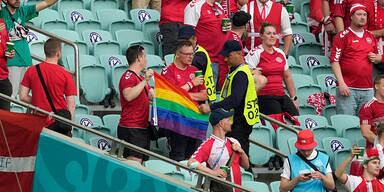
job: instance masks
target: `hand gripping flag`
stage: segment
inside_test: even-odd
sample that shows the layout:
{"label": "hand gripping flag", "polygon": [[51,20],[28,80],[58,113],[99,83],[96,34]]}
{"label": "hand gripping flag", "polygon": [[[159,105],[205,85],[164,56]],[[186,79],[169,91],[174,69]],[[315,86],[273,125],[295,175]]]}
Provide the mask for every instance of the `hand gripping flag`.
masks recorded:
{"label": "hand gripping flag", "polygon": [[35,162],[40,133],[46,120],[46,117],[28,114],[16,113],[0,110],[0,191],[15,192],[28,192],[32,191],[33,176],[35,167]]}
{"label": "hand gripping flag", "polygon": [[168,81],[162,76],[155,72],[154,78],[155,80],[155,96],[153,104],[153,108],[152,112],[153,116],[152,121],[153,125],[173,131],[182,135],[202,140],[206,139],[206,133],[208,125],[209,118],[209,114],[203,114],[199,111],[197,102],[191,99],[188,93],[184,90],[174,85]]}

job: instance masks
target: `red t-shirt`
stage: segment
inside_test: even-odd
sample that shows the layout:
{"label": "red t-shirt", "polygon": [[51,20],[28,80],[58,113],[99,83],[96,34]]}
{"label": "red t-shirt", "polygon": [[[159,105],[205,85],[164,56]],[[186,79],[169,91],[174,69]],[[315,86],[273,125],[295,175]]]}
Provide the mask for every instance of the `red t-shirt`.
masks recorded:
{"label": "red t-shirt", "polygon": [[372,0],[343,0],[341,1],[337,1],[334,5],[334,9],[333,16],[336,17],[336,16],[341,17],[343,18],[344,26],[345,29],[351,25],[351,16],[350,9],[354,3],[355,4],[358,3],[363,5],[367,7],[368,12],[367,25],[364,27],[366,28],[369,26],[374,24],[374,12]]}
{"label": "red t-shirt", "polygon": [[[201,163],[206,162],[208,167],[213,170],[216,170],[220,168],[220,166],[225,166],[233,152],[231,144],[228,139],[237,144],[240,145],[240,144],[236,139],[229,137],[226,138],[225,141],[213,135],[203,143],[199,147],[191,157]],[[234,159],[231,166],[230,171],[232,176],[231,179],[235,184],[241,185],[241,173],[239,163],[240,158],[239,154],[235,153]],[[239,192],[241,191],[236,189],[235,192]],[[224,150],[224,145],[225,147],[226,150]]]}
{"label": "red t-shirt", "polygon": [[181,23],[185,22],[184,21],[184,9],[189,3],[189,1],[185,0],[162,0],[161,7],[161,16],[160,20],[159,25],[166,23],[176,22]]}
{"label": "red t-shirt", "polygon": [[[5,55],[6,45],[7,42],[9,42],[9,38],[7,29],[5,28],[0,34],[0,80],[7,78],[8,78],[7,58]],[[0,17],[0,25],[1,23],[5,24],[3,20]]]}
{"label": "red t-shirt", "polygon": [[[49,93],[56,110],[61,109],[67,109],[67,104],[64,96],[72,96],[77,94],[76,87],[72,75],[60,66],[56,64],[52,64],[45,62],[39,64],[41,71]],[[31,66],[27,70],[21,83],[24,86],[32,90],[32,105],[36,106],[40,108],[49,112],[52,112],[51,106],[46,98],[46,95],[40,81],[37,73],[36,66]],[[45,125],[48,126],[55,121],[49,118]]]}
{"label": "red t-shirt", "polygon": [[[384,103],[379,101],[374,97],[366,103],[363,106],[360,110],[359,114],[360,122],[361,125],[371,125],[371,131],[375,134],[377,135],[377,131],[375,126],[372,125],[375,123],[379,123],[384,120]],[[367,146],[372,146],[372,144],[367,141]]]}
{"label": "red t-shirt", "polygon": [[[191,65],[187,66],[186,70],[182,70],[176,67],[176,66],[173,62],[172,64],[168,66],[162,70],[161,75],[165,77],[167,80],[173,84],[178,87],[181,87],[191,80],[195,77],[195,71],[199,70],[195,67]],[[205,90],[205,86],[203,85],[198,85],[200,86],[195,86],[190,90],[187,92],[196,93],[202,91],[200,90]]]}
{"label": "red t-shirt", "polygon": [[246,61],[250,68],[261,68],[262,75],[263,75],[268,79],[267,83],[258,95],[262,95],[281,96],[285,95],[283,84],[283,76],[285,71],[288,70],[288,66],[284,52],[278,48],[273,47],[275,51],[271,54],[263,50],[262,44],[255,49],[254,49],[245,57]]}
{"label": "red t-shirt", "polygon": [[[374,5],[374,24],[369,26],[368,30],[372,31],[375,30],[379,30],[384,28],[384,8],[382,8],[375,0]],[[384,40],[382,37],[378,37],[377,40],[378,45],[379,53],[382,54],[384,49]]]}
{"label": "red t-shirt", "polygon": [[225,42],[227,33],[222,31],[222,19],[226,17],[224,11],[219,3],[216,3],[212,6],[208,4],[205,0],[192,0],[184,10],[184,24],[189,25],[195,27],[197,42],[200,46],[204,47],[209,54],[210,58],[212,62],[218,62],[218,52],[222,49]]}
{"label": "red t-shirt", "polygon": [[148,96],[150,88],[148,83],[145,87],[137,97],[131,101],[124,100],[123,91],[124,89],[133,87],[140,83],[145,77],[140,76],[140,80],[132,71],[126,71],[122,76],[119,83],[120,98],[122,109],[121,117],[120,119],[119,126],[131,128],[147,128],[149,124],[149,100]]}
{"label": "red t-shirt", "polygon": [[228,17],[226,18],[230,18],[230,13],[236,13],[238,11],[237,6],[237,1],[235,0],[222,0],[221,3],[221,5],[224,11],[226,16]]}
{"label": "red t-shirt", "polygon": [[372,64],[368,58],[368,52],[378,53],[377,44],[374,35],[370,32],[365,29],[362,38],[358,37],[351,29],[352,28],[347,28],[336,36],[333,41],[330,61],[333,63],[339,62],[343,78],[348,87],[365,89],[372,88]]}

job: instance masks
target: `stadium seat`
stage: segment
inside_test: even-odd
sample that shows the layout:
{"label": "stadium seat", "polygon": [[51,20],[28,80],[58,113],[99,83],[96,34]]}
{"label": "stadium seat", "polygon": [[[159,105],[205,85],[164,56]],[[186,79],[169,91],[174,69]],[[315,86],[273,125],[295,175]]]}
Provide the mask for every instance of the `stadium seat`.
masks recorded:
{"label": "stadium seat", "polygon": [[82,39],[77,32],[71,30],[55,29],[56,30],[52,30],[51,33],[55,34],[65,39],[73,41],[81,41]]}
{"label": "stadium seat", "polygon": [[[313,67],[318,66],[325,66],[330,67],[330,65],[329,58],[324,56],[318,55],[301,55],[299,58],[299,62],[303,69],[304,69],[304,73],[309,74],[313,77],[311,73]],[[332,73],[332,71],[329,72]]]}
{"label": "stadium seat", "polygon": [[[98,20],[101,22],[103,31],[104,30],[109,30],[110,24],[117,21],[128,20],[127,14],[122,10],[116,9],[100,9],[102,10],[97,10],[96,13]],[[112,30],[111,33],[113,33]]]}
{"label": "stadium seat", "polygon": [[87,105],[77,104],[76,103],[75,110],[75,114],[90,114],[90,111]]}
{"label": "stadium seat", "polygon": [[[297,137],[296,134],[286,129],[282,128],[278,128],[276,132],[276,141],[278,149],[286,154],[290,154],[290,150],[288,145],[287,144],[288,140],[291,138],[295,138]],[[294,127],[297,128],[299,130],[301,129],[298,127]]]}
{"label": "stadium seat", "polygon": [[60,0],[57,5],[58,10],[77,9],[84,9],[85,7],[83,0]]}
{"label": "stadium seat", "polygon": [[75,23],[75,31],[79,33],[80,35],[83,31],[90,30],[101,30],[102,28],[101,22],[90,19],[89,20],[85,20],[79,21]]}
{"label": "stadium seat", "polygon": [[[269,151],[262,148],[254,144],[250,143],[249,150],[249,159],[252,164],[261,165],[267,163],[270,158],[270,157],[274,154]],[[263,126],[256,126],[258,125],[254,126],[251,133],[249,137],[259,142],[269,146],[273,147],[273,141],[272,132],[274,132],[274,130],[270,128]]]}
{"label": "stadium seat", "polygon": [[116,93],[118,99],[120,99],[119,84],[119,82],[122,76],[126,71],[127,70],[127,66],[123,65],[119,65],[112,67],[111,72],[112,83],[112,87],[115,89]]}
{"label": "stadium seat", "polygon": [[[89,54],[88,47],[86,43],[81,41],[74,41],[74,42],[77,46],[79,51],[79,55],[80,54],[88,55]],[[68,55],[72,55],[75,54],[74,49],[71,45],[65,44],[64,43],[62,50],[62,58],[66,58]]]}
{"label": "stadium seat", "polygon": [[94,12],[98,10],[105,9],[114,9],[118,10],[118,0],[91,0],[91,10]]}
{"label": "stadium seat", "polygon": [[301,115],[299,116],[298,117],[298,121],[300,122],[302,129],[312,129],[316,127],[323,127],[328,126],[328,122],[326,118],[321,116],[313,115]]}
{"label": "stadium seat", "polygon": [[289,154],[293,154],[297,152],[297,147],[296,149],[295,144],[297,140],[297,139],[296,137],[292,137],[287,140],[287,144],[289,148]]}
{"label": "stadium seat", "polygon": [[[90,53],[93,54],[94,52],[94,47],[95,45],[101,43],[99,42],[114,42],[114,41],[111,34],[107,31],[99,30],[86,30],[82,32],[82,36],[85,43],[86,42],[90,48]],[[116,46],[116,43],[112,43],[114,47]],[[118,54],[119,52],[118,53],[114,53],[114,54]],[[108,44],[110,43],[106,43]]]}
{"label": "stadium seat", "polygon": [[41,28],[45,30],[51,32],[49,31],[56,30],[64,30],[68,29],[68,25],[67,22],[66,22],[62,20],[56,19],[57,20],[45,21],[42,23],[42,27]]}
{"label": "stadium seat", "polygon": [[366,139],[364,138],[360,139],[357,141],[357,146],[360,147],[366,147]]}
{"label": "stadium seat", "polygon": [[305,54],[314,55],[321,55],[323,54],[323,50],[321,45],[318,43],[303,43],[295,46],[295,58],[299,58],[300,55],[307,55]]}
{"label": "stadium seat", "polygon": [[319,66],[314,66],[311,68],[310,75],[313,77],[317,77],[318,75],[325,74],[333,74],[332,69],[330,65],[329,66],[317,65]]}
{"label": "stadium seat", "polygon": [[[330,90],[332,87],[336,87],[336,79],[334,75],[332,74],[320,74],[316,76],[316,78],[317,84],[321,87],[324,92],[326,92],[330,93]],[[335,93],[331,93],[331,94],[335,95]]]}
{"label": "stadium seat", "polygon": [[305,33],[306,33],[310,32],[307,23],[301,22],[291,22],[291,24],[292,32],[296,34]]}
{"label": "stadium seat", "polygon": [[301,65],[297,64],[296,59],[295,60],[294,56],[290,55],[289,56],[287,60],[288,65],[291,66],[299,66]]}
{"label": "stadium seat", "polygon": [[135,30],[135,25],[133,21],[129,20],[119,20],[121,21],[117,21],[110,23],[109,28],[109,30],[113,35],[116,40],[116,31],[129,29],[130,30]]}
{"label": "stadium seat", "polygon": [[119,55],[121,54],[120,44],[115,41],[104,41],[100,42],[96,42],[94,46],[94,49],[93,54],[97,56],[100,55],[104,54]]}
{"label": "stadium seat", "polygon": [[343,130],[350,128],[354,128],[356,127],[360,128],[360,121],[359,117],[350,115],[338,114],[331,116],[330,118],[332,125],[332,126],[336,128],[338,132],[338,135],[342,136]]}
{"label": "stadium seat", "polygon": [[[352,144],[350,140],[345,138],[337,137],[327,137],[322,140],[323,146],[324,151],[328,154],[331,160],[331,166],[335,164],[333,164],[334,160],[334,157],[337,152],[337,151],[350,149],[352,148]],[[334,168],[333,166],[333,170],[335,170]]]}
{"label": "stadium seat", "polygon": [[[31,54],[34,54],[42,58],[45,58],[44,47],[44,43],[46,42],[32,42],[29,47],[30,49]],[[40,63],[39,61],[33,60],[33,63],[34,65]]]}
{"label": "stadium seat", "polygon": [[166,66],[171,65],[169,64],[173,63],[175,55],[176,54],[167,54],[169,55],[165,55],[164,58]]}
{"label": "stadium seat", "polygon": [[315,93],[322,93],[322,92],[321,88],[317,85],[313,84],[308,84],[310,85],[304,85],[296,87],[296,91],[298,99],[299,104],[306,104],[309,96],[310,96]]}
{"label": "stadium seat", "polygon": [[148,168],[163,174],[168,175],[177,179],[184,181],[186,178],[186,177],[182,172],[177,170],[175,165],[173,165],[161,160],[149,160],[144,162],[144,166]]}
{"label": "stadium seat", "polygon": [[70,29],[74,30],[74,27],[77,22],[85,20],[96,20],[93,15],[89,10],[83,9],[77,8],[79,9],[73,8],[70,9],[62,10],[62,15],[64,19],[68,24]]}
{"label": "stadium seat", "polygon": [[89,64],[87,65],[81,66],[80,71],[80,86],[83,91],[84,96],[87,101],[93,103],[98,103],[104,100],[106,95],[110,94],[111,90],[108,86],[108,79],[107,70],[104,66],[100,65],[93,64]]}
{"label": "stadium seat", "polygon": [[242,181],[242,186],[244,186],[245,187],[256,191],[269,192],[269,190],[268,185],[262,182],[252,181]]}
{"label": "stadium seat", "polygon": [[[101,120],[98,116],[82,114],[76,114],[75,117],[75,122],[87,127],[91,127],[103,126],[103,124]],[[86,132],[84,130],[74,127],[73,132],[73,136],[74,136],[85,139],[85,134]]]}
{"label": "stadium seat", "polygon": [[26,108],[11,102],[10,106],[10,110],[11,112],[22,113],[26,113],[27,109]]}
{"label": "stadium seat", "polygon": [[326,105],[322,110],[322,116],[326,117],[328,120],[328,122],[332,124],[331,121],[331,116],[336,115],[336,107],[333,103],[332,105]]}
{"label": "stadium seat", "polygon": [[148,54],[146,56],[147,62],[146,67],[147,69],[151,69],[160,74],[161,74],[162,69],[166,66],[164,66],[162,60],[159,56],[155,55],[152,55]]}
{"label": "stadium seat", "polygon": [[300,7],[300,13],[302,18],[301,19],[305,22],[307,22],[307,18],[309,17],[310,13],[309,2],[303,2]]}
{"label": "stadium seat", "polygon": [[295,49],[298,45],[308,43],[316,43],[316,39],[314,35],[312,33],[306,32],[299,32],[297,33],[293,33],[292,36],[292,43],[291,48],[290,55],[295,56],[297,64],[298,63],[299,63],[298,57],[296,56],[295,51],[296,51]]}
{"label": "stadium seat", "polygon": [[155,54],[155,52],[154,47],[152,42],[145,39],[144,35],[141,31],[131,30],[118,30],[120,31],[116,31],[116,39],[120,44],[120,46],[122,50],[122,52],[125,52],[128,47],[135,45],[139,45],[143,46],[147,54]]}
{"label": "stadium seat", "polygon": [[90,145],[99,149],[103,151],[109,152],[111,150],[112,142],[112,141],[103,137],[95,136],[97,137],[93,137],[89,138],[89,143]]}
{"label": "stadium seat", "polygon": [[280,192],[280,188],[279,190],[280,185],[280,181],[274,181],[270,183],[271,192]]}
{"label": "stadium seat", "polygon": [[108,115],[104,115],[102,119],[104,123],[104,126],[109,128],[111,131],[111,136],[118,138],[117,137],[117,127],[119,123],[120,119],[120,115],[114,114],[110,114]]}
{"label": "stadium seat", "polygon": [[312,130],[314,134],[315,140],[317,141],[318,145],[318,147],[323,148],[324,148],[322,142],[323,139],[329,137],[337,137],[337,132],[335,128],[327,125],[326,126],[320,127],[314,127]]}
{"label": "stadium seat", "polygon": [[[296,11],[297,12],[301,14],[302,14],[301,9],[301,4],[304,2],[309,2],[309,0],[299,0],[295,1],[292,1],[295,7]],[[307,20],[303,21],[306,22],[306,21]]]}
{"label": "stadium seat", "polygon": [[41,42],[45,42],[48,38],[48,37],[44,35],[34,31],[29,31],[27,35],[27,38],[26,39],[29,45],[33,44],[31,43]]}
{"label": "stadium seat", "polygon": [[101,55],[99,58],[101,65],[105,66],[108,72],[109,86],[113,88],[111,70],[114,66],[121,65],[128,66],[128,63],[125,56],[117,54],[108,54],[106,55]]}
{"label": "stadium seat", "polygon": [[156,54],[162,57],[162,53],[160,53],[160,47],[159,49],[160,43],[158,40],[161,34],[160,33],[159,25],[158,21],[147,21],[142,24],[142,29],[145,38],[153,43],[155,47],[155,54]]}
{"label": "stadium seat", "polygon": [[300,109],[299,111],[300,115],[316,115],[316,111],[315,107],[307,104],[300,104],[299,109]]}
{"label": "stadium seat", "polygon": [[37,17],[34,18],[30,20],[35,26],[40,27],[41,27],[41,24],[45,21],[59,20],[61,20],[61,18],[60,13],[55,10],[49,9],[45,9],[41,11],[40,11]]}
{"label": "stadium seat", "polygon": [[78,137],[72,136],[72,138],[83,143],[87,143],[84,141],[84,139]]}
{"label": "stadium seat", "polygon": [[302,86],[313,84],[314,84],[313,79],[311,76],[303,74],[292,74],[292,78],[295,86],[295,88]]}
{"label": "stadium seat", "polygon": [[364,139],[365,139],[362,135],[360,126],[356,127],[348,127],[343,129],[342,132],[342,136],[343,138],[347,138],[354,144],[358,144],[359,140]]}
{"label": "stadium seat", "polygon": [[294,14],[294,18],[291,22],[291,23],[294,22],[305,22],[303,21],[302,21],[300,13],[296,12]]}
{"label": "stadium seat", "polygon": [[252,173],[245,170],[243,169],[245,168],[240,167],[241,172],[242,182],[247,181],[254,181],[254,177]]}
{"label": "stadium seat", "polygon": [[289,69],[292,74],[303,74],[304,72],[302,67],[297,65],[291,65],[290,64]]}
{"label": "stadium seat", "polygon": [[158,11],[151,9],[134,9],[130,11],[131,18],[134,22],[137,30],[142,30],[142,24],[146,22],[155,21],[159,21],[160,19],[160,14]]}
{"label": "stadium seat", "polygon": [[[349,157],[351,153],[351,149],[350,148],[348,149],[343,149],[336,152],[334,156],[334,161],[331,165],[332,170],[336,170],[336,169],[343,161]],[[347,166],[347,168],[344,173],[349,174],[350,166]]]}
{"label": "stadium seat", "polygon": [[[92,64],[99,65],[101,65],[100,64],[99,60],[95,57],[91,55],[89,55],[79,54],[79,68],[81,68],[83,66]],[[68,66],[68,68],[70,72],[74,72],[75,70],[75,68],[74,55],[68,55],[66,58]]]}

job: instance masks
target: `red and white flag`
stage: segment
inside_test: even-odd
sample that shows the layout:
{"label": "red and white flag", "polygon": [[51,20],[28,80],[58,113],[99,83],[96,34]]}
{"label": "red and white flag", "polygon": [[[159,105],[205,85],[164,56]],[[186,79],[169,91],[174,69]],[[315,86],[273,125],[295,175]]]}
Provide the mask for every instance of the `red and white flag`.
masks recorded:
{"label": "red and white flag", "polygon": [[46,120],[46,117],[36,115],[8,112],[9,111],[0,110],[0,192],[27,192],[32,191],[33,176],[35,167],[35,163],[38,144],[41,131]]}

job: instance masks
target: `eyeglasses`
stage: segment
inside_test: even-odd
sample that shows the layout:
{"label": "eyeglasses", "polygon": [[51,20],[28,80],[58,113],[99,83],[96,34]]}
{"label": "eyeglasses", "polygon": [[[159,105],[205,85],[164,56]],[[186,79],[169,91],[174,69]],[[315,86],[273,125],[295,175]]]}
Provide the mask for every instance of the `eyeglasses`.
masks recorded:
{"label": "eyeglasses", "polygon": [[183,55],[191,57],[194,56],[194,53],[186,53],[179,51],[179,53],[183,54]]}

